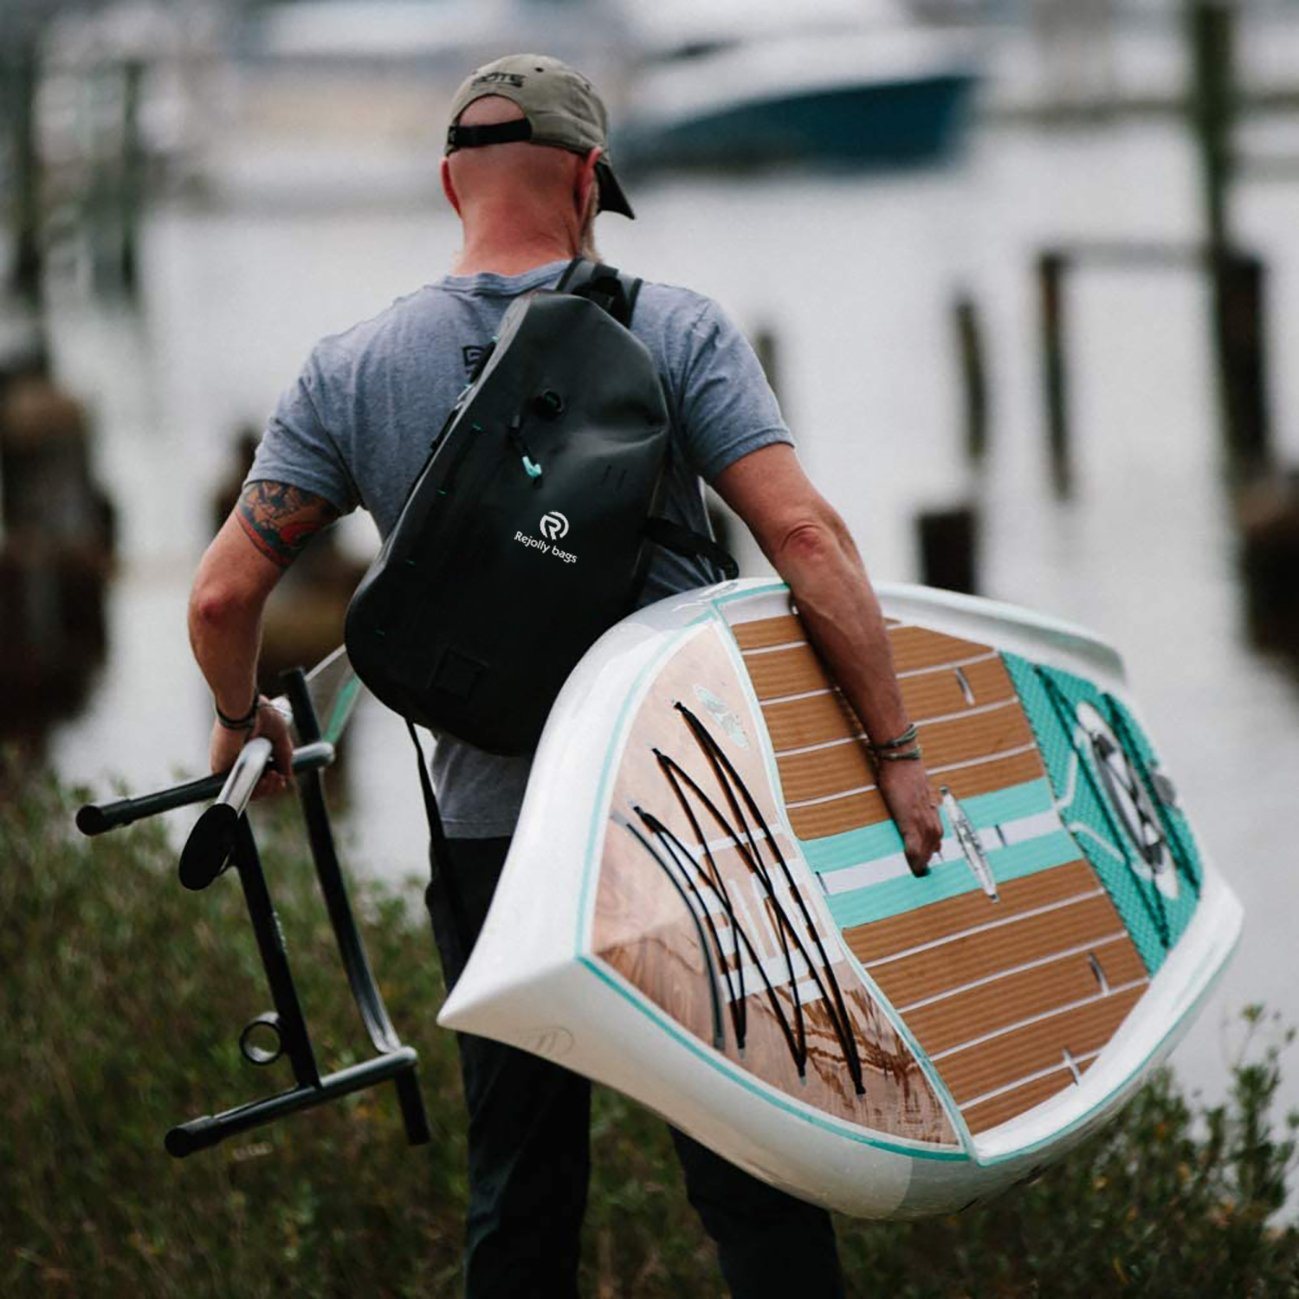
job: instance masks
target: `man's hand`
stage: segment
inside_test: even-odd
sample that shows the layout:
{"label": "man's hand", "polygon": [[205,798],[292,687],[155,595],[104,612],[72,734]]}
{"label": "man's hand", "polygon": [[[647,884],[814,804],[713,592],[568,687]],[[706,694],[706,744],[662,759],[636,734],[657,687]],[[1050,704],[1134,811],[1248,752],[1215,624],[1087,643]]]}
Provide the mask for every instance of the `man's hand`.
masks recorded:
{"label": "man's hand", "polygon": [[938,849],[942,838],[942,825],[924,768],[919,761],[880,761],[878,765],[878,785],[891,814],[903,838],[906,857],[913,874],[925,874],[930,859]]}
{"label": "man's hand", "polygon": [[263,698],[259,702],[255,727],[250,730],[233,730],[214,721],[210,745],[210,770],[216,774],[223,774],[229,771],[246,743],[253,738],[266,737],[272,744],[271,761],[253,793],[254,800],[282,792],[292,784],[292,759],[293,745],[288,723],[279,710]]}

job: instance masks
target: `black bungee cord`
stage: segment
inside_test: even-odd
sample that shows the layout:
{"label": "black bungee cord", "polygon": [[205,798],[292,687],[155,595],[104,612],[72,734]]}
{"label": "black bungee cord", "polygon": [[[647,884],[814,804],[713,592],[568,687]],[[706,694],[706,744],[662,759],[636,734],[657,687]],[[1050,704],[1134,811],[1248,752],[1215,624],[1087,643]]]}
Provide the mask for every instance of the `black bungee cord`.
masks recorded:
{"label": "black bungee cord", "polygon": [[[797,1045],[793,1053],[802,1073],[807,1055],[804,1014],[788,940],[792,939],[825,1003],[828,1015],[858,1096],[864,1093],[861,1061],[841,991],[807,906],[747,786],[722,752],[719,762],[712,752],[717,743],[698,719],[681,705],[677,704],[712,768],[743,831],[743,837],[693,777],[670,756],[654,751],[689,821],[713,872],[720,876],[708,846],[708,842],[683,785],[699,800],[723,833],[729,837],[747,867],[759,878],[774,914],[775,926],[785,958],[796,1015]],[[753,832],[735,796],[732,782],[739,790],[779,862],[791,893],[796,899],[830,983],[829,989],[779,899]],[[738,932],[742,932],[727,898],[722,902]]]}
{"label": "black bungee cord", "polygon": [[[776,914],[774,927],[784,960],[794,1005],[795,1029],[798,1045],[797,1058],[801,1077],[806,1057],[806,1035],[802,1004],[787,935],[788,922],[772,889],[769,875],[760,861],[755,862],[738,835],[720,811],[688,773],[669,756],[655,750],[659,763],[690,823],[702,850],[725,895],[724,905],[733,924],[739,924],[706,837],[682,786],[683,782],[704,804],[725,834],[731,838],[737,851],[753,873],[757,875]],[[809,967],[805,952],[799,951]],[[742,977],[742,963],[739,968]]]}
{"label": "black bungee cord", "polygon": [[757,862],[761,863],[761,854],[751,829],[735,799],[734,788],[738,789],[761,833],[769,845],[815,945],[833,994],[833,1003],[827,995],[827,991],[792,925],[785,916],[764,868],[760,873],[774,907],[796,942],[821,993],[831,1010],[830,1016],[858,1095],[864,1094],[861,1062],[841,989],[803,896],[777,843],[748,787],[713,736],[691,710],[678,701],[675,706],[687,722],[697,743],[708,759],[735,815],[743,827]]}
{"label": "black bungee cord", "polygon": [[[711,935],[716,949],[719,968],[725,981],[738,1047],[743,1050],[746,1032],[743,983],[737,947],[737,980],[739,987],[738,997],[728,957],[712,916],[690,872],[682,865],[678,851],[684,852],[687,860],[698,869],[698,865],[666,826],[655,815],[637,805],[632,809],[645,825],[659,840],[672,858],[674,864],[680,871],[703,914],[703,919]],[[723,894],[721,898],[724,911],[729,917],[733,917],[728,898]],[[718,886],[701,871],[706,884],[718,895]]]}
{"label": "black bungee cord", "polygon": [[[727,903],[722,902],[737,937],[736,950],[737,969],[742,964],[743,958],[740,949],[741,942],[756,967],[801,1079],[805,1077],[807,1050],[795,1037],[775,988],[766,974],[753,943]],[[694,860],[688,849],[672,831],[651,813],[641,812],[647,825],[680,864],[680,856],[692,863],[720,901],[721,897],[713,882]],[[737,1049],[744,1050],[744,1040],[737,1029]],[[733,1012],[737,1003],[732,1001]]]}
{"label": "black bungee cord", "polygon": [[[674,871],[660,856],[646,837],[632,824],[620,818],[620,822],[660,867],[693,917],[703,957],[709,989],[713,1028],[713,1043],[716,1049],[723,1050],[725,1045],[724,1029],[714,964],[699,916]],[[725,960],[716,931],[706,909],[698,899],[718,950],[719,962],[725,974]],[[693,894],[698,898],[698,892],[688,873],[674,861]],[[633,810],[649,825],[653,818],[637,807]],[[728,976],[727,983],[729,993],[730,985]]]}

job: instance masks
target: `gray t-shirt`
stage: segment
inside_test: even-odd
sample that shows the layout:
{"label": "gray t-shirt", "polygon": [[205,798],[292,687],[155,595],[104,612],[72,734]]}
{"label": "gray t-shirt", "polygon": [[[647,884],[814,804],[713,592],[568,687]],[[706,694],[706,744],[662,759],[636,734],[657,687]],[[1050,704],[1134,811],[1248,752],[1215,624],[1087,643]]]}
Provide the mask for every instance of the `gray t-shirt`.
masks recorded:
{"label": "gray t-shirt", "polygon": [[[295,385],[285,393],[269,423],[247,481],[281,481],[321,496],[345,514],[358,506],[370,511],[383,537],[392,529],[430,446],[512,299],[521,293],[554,286],[567,263],[557,261],[518,275],[450,276],[400,299],[378,316],[316,344]],[[667,394],[673,429],[662,513],[700,532],[708,529],[702,486],[736,460],[762,446],[792,441],[773,394],[746,339],[713,301],[686,289],[646,282],[638,296],[631,327],[653,356]],[[437,746],[432,766],[446,829],[451,836],[477,838],[511,834],[522,798],[531,759],[497,757],[446,737]],[[715,580],[705,566],[656,547],[645,586],[644,603]]]}

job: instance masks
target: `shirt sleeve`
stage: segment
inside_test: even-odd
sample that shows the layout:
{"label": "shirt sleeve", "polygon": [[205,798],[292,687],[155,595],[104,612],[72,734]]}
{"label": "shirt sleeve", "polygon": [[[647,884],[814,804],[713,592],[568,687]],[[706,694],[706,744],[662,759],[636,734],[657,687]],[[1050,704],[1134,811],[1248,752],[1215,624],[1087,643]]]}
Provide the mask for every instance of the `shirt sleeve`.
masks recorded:
{"label": "shirt sleeve", "polygon": [[746,337],[715,302],[707,302],[691,328],[680,387],[680,417],[685,450],[692,467],[706,482],[712,480],[732,463],[755,450],[771,444],[794,442],[760,363]]}
{"label": "shirt sleeve", "polygon": [[335,428],[340,416],[331,412],[318,352],[313,352],[294,384],[281,397],[267,425],[245,484],[260,481],[282,482],[322,497],[344,515],[360,504],[357,490],[339,449]]}

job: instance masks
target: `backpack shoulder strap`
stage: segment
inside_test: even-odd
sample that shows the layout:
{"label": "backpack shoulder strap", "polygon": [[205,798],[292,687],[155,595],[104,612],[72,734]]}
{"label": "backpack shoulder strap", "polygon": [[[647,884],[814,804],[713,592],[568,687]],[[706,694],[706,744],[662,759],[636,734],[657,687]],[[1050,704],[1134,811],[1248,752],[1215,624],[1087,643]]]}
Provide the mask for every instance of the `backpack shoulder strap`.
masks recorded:
{"label": "backpack shoulder strap", "polygon": [[732,555],[713,538],[660,516],[653,516],[646,520],[644,535],[651,541],[685,558],[700,558],[713,565],[725,580],[735,580],[739,574],[738,566]]}
{"label": "backpack shoulder strap", "polygon": [[624,273],[611,266],[577,257],[570,262],[556,286],[556,291],[568,293],[587,298],[606,311],[623,326],[629,328],[642,280]]}
{"label": "backpack shoulder strap", "polygon": [[[643,280],[625,274],[611,266],[578,257],[571,261],[558,282],[555,290],[586,297],[604,309],[626,328],[630,328],[631,317]],[[644,534],[651,541],[684,557],[704,559],[729,581],[738,577],[738,567],[733,557],[712,538],[662,517],[652,516],[645,523]]]}
{"label": "backpack shoulder strap", "polygon": [[430,835],[430,891],[440,889],[447,903],[450,914],[461,961],[467,961],[473,944],[466,918],[462,896],[451,859],[444,827],[424,752],[414,723],[407,717],[406,726],[416,752],[419,778]]}

